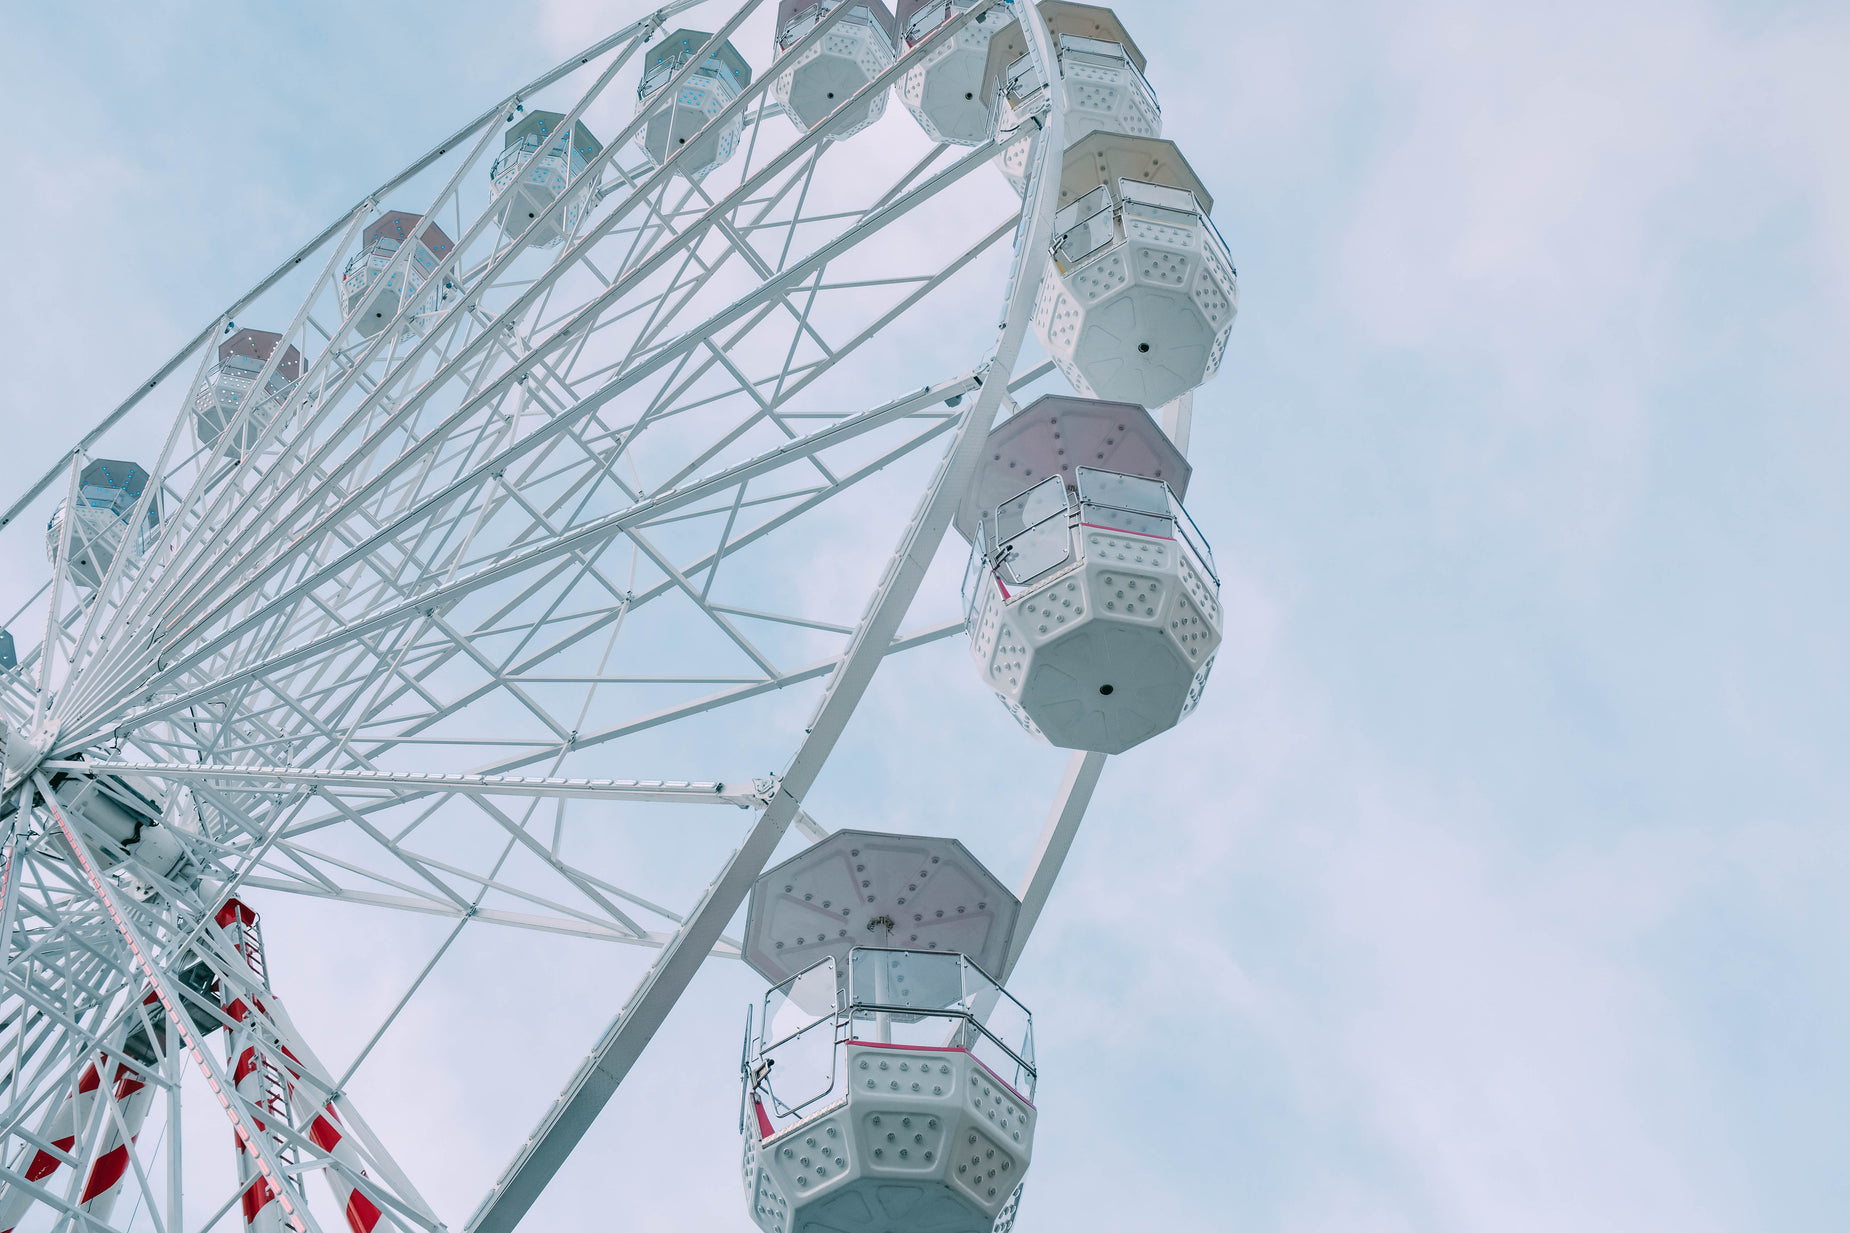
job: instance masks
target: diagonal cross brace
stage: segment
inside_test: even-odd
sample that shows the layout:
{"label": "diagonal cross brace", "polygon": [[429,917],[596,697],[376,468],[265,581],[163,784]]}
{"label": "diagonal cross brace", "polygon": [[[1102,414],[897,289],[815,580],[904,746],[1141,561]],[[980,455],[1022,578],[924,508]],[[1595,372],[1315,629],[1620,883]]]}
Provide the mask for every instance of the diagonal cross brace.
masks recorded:
{"label": "diagonal cross brace", "polygon": [[[1063,117],[1057,106],[1049,119],[1023,209],[1005,315],[991,362],[982,369],[987,379],[959,424],[953,441],[893,555],[777,789],[738,848],[638,984],[636,989],[465,1226],[465,1233],[512,1233],[586,1132],[666,1018],[770,858],[857,707],[918,590],[963,495],[974,478],[986,439],[1021,347],[1047,253],[1058,185],[1047,150],[1060,150]],[[1037,10],[1024,6],[1022,22],[1033,30],[1032,47],[1048,79],[1058,80],[1049,37]]]}
{"label": "diagonal cross brace", "polygon": [[284,1217],[297,1233],[322,1233],[319,1226],[289,1183],[289,1173],[269,1136],[257,1126],[235,1097],[235,1085],[206,1047],[193,1023],[181,992],[165,969],[154,961],[151,946],[126,914],[108,880],[104,878],[88,845],[61,810],[43,771],[33,776],[47,809],[57,824],[76,863],[114,924],[165,1009],[167,1018],[202,1071],[240,1141],[254,1158],[260,1178],[272,1188]]}

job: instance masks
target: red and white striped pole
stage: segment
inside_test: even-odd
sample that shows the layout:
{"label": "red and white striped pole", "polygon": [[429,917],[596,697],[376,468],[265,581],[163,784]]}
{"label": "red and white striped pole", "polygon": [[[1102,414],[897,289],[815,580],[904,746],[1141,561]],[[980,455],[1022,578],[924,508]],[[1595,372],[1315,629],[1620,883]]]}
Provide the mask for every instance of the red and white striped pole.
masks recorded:
{"label": "red and white striped pole", "polygon": [[[233,1098],[231,1078],[207,1055],[204,1037],[189,1024],[185,1000],[173,978],[152,957],[153,948],[120,905],[115,887],[102,873],[86,843],[61,810],[45,775],[41,771],[33,775],[41,798],[59,828],[67,856],[83,874],[160,1000],[170,1030],[177,1030],[233,1126],[241,1144],[252,1151],[259,1174],[284,1186],[290,1169],[243,1106]],[[299,1233],[317,1233],[317,1224],[292,1192],[276,1196],[283,1217]]]}
{"label": "red and white striped pole", "polygon": [[82,1210],[100,1220],[107,1220],[123,1187],[130,1168],[130,1156],[153,1101],[155,1090],[139,1070],[125,1063],[118,1066],[112,1099],[120,1118],[106,1117],[104,1135],[79,1200]]}
{"label": "red and white striped pole", "polygon": [[[360,1154],[349,1141],[331,1102],[321,1107],[299,1082],[302,1073],[292,1066],[282,1075],[251,1039],[236,1056],[234,1074],[240,1095],[280,1115],[280,1101],[285,1098],[295,1108],[299,1122],[308,1123],[308,1138],[342,1167],[324,1167],[323,1174],[352,1233],[397,1233],[397,1227],[350,1178],[368,1176]],[[258,915],[246,905],[232,898],[218,913],[217,920],[230,945],[243,957],[260,980],[266,976]],[[240,1023],[240,1036],[252,1036],[246,1024],[260,1018],[278,1038],[270,1008],[253,995],[253,1007],[236,998],[226,1006],[227,1014]],[[296,1066],[303,1064],[281,1043],[276,1048]]]}
{"label": "red and white striped pole", "polygon": [[[40,1132],[40,1137],[67,1155],[71,1153],[80,1132],[89,1125],[90,1116],[101,1082],[97,1062],[93,1059],[83,1069],[75,1087],[50,1113]],[[36,1200],[33,1194],[22,1187],[8,1186],[0,1199],[0,1233],[11,1233]],[[64,1161],[41,1148],[28,1148],[29,1157],[20,1171],[28,1182],[38,1184],[51,1177]]]}
{"label": "red and white striped pole", "polygon": [[[261,1112],[279,1114],[269,1080],[270,1076],[258,1046],[254,1023],[261,1017],[261,1003],[254,996],[248,1000],[226,983],[223,1010],[236,1026],[230,1030],[228,1049],[229,1072],[237,1095],[252,1109],[256,1129],[262,1134],[267,1128]],[[259,1170],[252,1148],[239,1137],[235,1142],[244,1227],[252,1233],[282,1233],[282,1213],[277,1194],[269,1179]],[[257,933],[257,913],[235,898],[227,900],[215,917],[228,945],[241,956],[261,979],[263,972],[260,943]]]}
{"label": "red and white striped pole", "polygon": [[[351,1173],[363,1177],[367,1176],[359,1154],[346,1137],[339,1118],[331,1103],[316,1111],[312,1100],[307,1099],[300,1088],[295,1088],[295,1094],[300,1117],[311,1119],[309,1136],[314,1143]],[[396,1224],[384,1218],[378,1206],[353,1184],[341,1170],[330,1167],[324,1170],[327,1181],[352,1233],[385,1233],[396,1230]]]}

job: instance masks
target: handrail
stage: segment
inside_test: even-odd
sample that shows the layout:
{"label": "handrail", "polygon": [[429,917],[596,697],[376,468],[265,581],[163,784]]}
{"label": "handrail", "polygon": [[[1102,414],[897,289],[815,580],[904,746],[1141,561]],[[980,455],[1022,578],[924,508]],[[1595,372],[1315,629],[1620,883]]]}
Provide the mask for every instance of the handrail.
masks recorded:
{"label": "handrail", "polygon": [[[769,1045],[765,1044],[763,1038],[771,1023],[770,1000],[781,990],[793,988],[809,974],[825,967],[833,973],[836,967],[834,955],[827,955],[770,988],[765,995],[764,1016],[760,1024],[759,1036],[760,1054],[810,1029],[816,1023],[827,1019],[829,1014],[819,1014],[808,1023]],[[836,989],[833,1014],[840,1014],[840,980],[832,974],[830,982]]]}
{"label": "handrail", "polygon": [[[917,1018],[931,1018],[962,1019],[997,1046],[1032,1079],[1038,1077],[1035,1064],[1025,1059],[986,1026],[974,1011],[947,1008],[932,1010],[923,1010],[919,1008],[871,1003],[852,1003],[849,1007],[849,1025],[852,1030],[853,1011],[892,1014],[901,1014]],[[886,1042],[868,1041],[851,1030],[846,1040],[880,1043]]]}
{"label": "handrail", "polygon": [[[1065,268],[1071,268],[1112,244],[1126,239],[1122,229],[1116,226],[1082,252],[1070,253],[1064,250],[1070,238],[1083,229],[1092,234],[1091,224],[1102,215],[1109,213],[1115,225],[1126,213],[1148,216],[1150,210],[1193,220],[1201,226],[1206,238],[1204,246],[1225,262],[1228,270],[1238,276],[1229,247],[1209,214],[1190,191],[1120,176],[1115,182],[1115,189],[1103,183],[1062,208],[1055,216],[1052,252]],[[1160,200],[1158,194],[1177,193],[1188,197],[1192,203],[1190,209],[1182,209],[1179,202]],[[1098,194],[1104,194],[1105,204],[1094,203]],[[1138,195],[1142,189],[1158,190],[1154,194]],[[1087,211],[1082,218],[1079,213],[1082,209]]]}
{"label": "handrail", "polygon": [[981,579],[994,576],[989,563],[985,531],[985,520],[979,516],[960,593],[962,599],[966,626],[973,626]]}
{"label": "handrail", "polygon": [[[1000,538],[1000,530],[997,531],[998,539],[994,563],[999,567],[1009,562],[1012,558],[1017,542],[1030,533],[1038,530],[1048,523],[1058,519],[1069,518],[1071,511],[1069,506],[1051,512],[1032,523],[1026,524],[1005,538]],[[1046,571],[1038,571],[1035,576]],[[1026,582],[1024,578],[1017,582]]]}
{"label": "handrail", "polygon": [[1177,529],[1176,539],[1185,544],[1217,588],[1221,581],[1213,564],[1212,554],[1205,537],[1186,509],[1169,490],[1170,508],[1165,514],[1113,504],[1095,499],[1081,498],[1081,507],[1111,510],[1143,518],[1167,520]]}
{"label": "handrail", "polygon": [[[904,947],[855,946],[850,949],[850,960],[855,953],[883,953],[921,956],[929,959],[948,958],[958,959],[965,966],[975,971],[998,990],[1002,990],[1002,984],[966,953],[952,950],[926,950]],[[1011,1001],[1021,1004],[1011,996]]]}
{"label": "handrail", "polygon": [[1182,532],[1182,540],[1190,549],[1217,589],[1221,581],[1214,565],[1211,549],[1195,521],[1179,501],[1174,501],[1172,493],[1173,510],[1179,516],[1177,524]]}
{"label": "handrail", "polygon": [[[1064,509],[1057,509],[1003,538],[994,523],[995,510],[987,511],[979,519],[961,590],[966,624],[974,621],[981,596],[978,582],[982,577],[1001,578],[1001,571],[1010,561],[1009,551],[1014,542],[1064,514],[1070,518],[1076,513],[1079,524],[1087,525],[1087,510],[1112,511],[1130,518],[1169,523],[1172,532],[1165,537],[1182,543],[1199,567],[1218,589],[1220,582],[1210,545],[1192,516],[1167,482],[1138,476],[1160,486],[1166,498],[1166,509],[1156,510],[1118,504],[1080,489],[1067,489],[1070,503],[1076,493],[1077,505],[1068,504]],[[1027,586],[1071,561],[1075,555],[1071,545],[1062,560],[1025,578],[1012,579],[1010,586]],[[1038,484],[1000,504],[1004,507],[1034,489]],[[1110,475],[1124,474],[1096,468],[1081,468]]]}
{"label": "handrail", "polygon": [[[651,65],[640,77],[637,92],[639,100],[646,100],[661,90],[680,68],[698,55],[698,49],[690,48],[675,52]],[[707,63],[694,70],[694,75],[717,78],[717,73],[708,70]],[[709,56],[705,59],[712,62],[717,57]]]}
{"label": "handrail", "polygon": [[[764,1090],[770,1095],[774,1110],[781,1116],[793,1116],[799,1111],[829,1097],[835,1090],[837,1083],[836,1055],[844,1042],[840,1034],[842,1023],[839,1018],[823,1017],[767,1049],[760,1049],[758,1056],[764,1058],[781,1046],[819,1028],[828,1027],[831,1031],[829,1083],[818,1093],[794,1104],[787,1104],[778,1095],[768,1069],[765,1074]],[[749,1080],[751,1069],[748,1063],[745,1072]]]}
{"label": "handrail", "polygon": [[541,151],[547,139],[536,134],[527,134],[513,144],[504,148],[490,163],[490,181],[498,179],[508,167],[516,166],[527,156],[539,152],[533,163],[537,165],[545,160],[558,159],[565,163],[573,179],[582,173],[591,161],[575,145],[567,140],[569,134],[561,132],[552,138],[550,146]]}
{"label": "handrail", "polygon": [[[914,13],[903,28],[897,30],[898,37],[909,45],[916,42],[951,18],[955,11],[955,0],[933,0]],[[895,6],[895,14],[899,9]]]}
{"label": "handrail", "polygon": [[841,20],[866,26],[878,32],[891,52],[897,55],[899,39],[903,37],[899,32],[889,30],[866,0],[817,0],[793,15],[775,37],[779,55],[815,28],[836,7],[844,3],[850,5],[850,12]]}
{"label": "handrail", "polygon": [[[269,382],[260,391],[256,389],[257,372],[233,367],[221,363],[208,370],[205,381],[200,384],[193,406],[196,411],[204,409],[217,401],[219,391],[228,389],[240,399],[254,395],[253,414],[279,405],[286,400],[300,381],[284,378],[280,372],[273,374]],[[316,395],[311,391],[306,405],[312,405]]]}
{"label": "handrail", "polygon": [[[993,551],[987,559],[992,569],[999,569],[1014,559],[1014,550],[1017,543],[1057,518],[1071,519],[1074,509],[1065,485],[1060,483],[1061,501],[1049,503],[1051,507],[1047,513],[1030,523],[1025,523],[1004,536],[998,520],[1001,512],[1049,484],[1058,482],[1058,476],[1048,476],[1002,502],[979,519],[979,524],[988,526],[995,542]],[[1025,585],[1070,561],[1073,555],[1069,536],[1068,548],[1061,558],[1030,574],[1013,578],[1015,585]]]}
{"label": "handrail", "polygon": [[[1072,268],[1093,254],[1109,246],[1118,236],[1110,194],[1101,186],[1079,199],[1056,216],[1056,226],[1059,230],[1051,248],[1052,254],[1063,270]],[[1073,251],[1072,240],[1083,232],[1085,246],[1081,251]],[[1090,210],[1082,218],[1077,213],[1082,207]],[[1102,194],[1102,203],[1095,203],[1093,198]],[[1073,216],[1069,223],[1063,220],[1070,211]],[[1102,218],[1103,226],[1095,225]]]}
{"label": "handrail", "polygon": [[[1121,43],[1082,36],[1056,33],[1057,54],[1063,62],[1069,52],[1098,61],[1110,60],[1128,70],[1154,110],[1161,115],[1160,103],[1146,75],[1136,64]],[[1034,72],[1032,57],[1025,53],[1005,66],[998,80],[998,92],[1012,107],[1018,109],[1046,85],[1045,81],[1035,74],[1031,88],[1018,91],[1017,87]]]}
{"label": "handrail", "polygon": [[763,1046],[742,1062],[742,1074],[749,1085],[753,1077],[753,1061],[768,1060],[775,1065],[774,1053],[806,1034],[826,1027],[832,1030],[829,1083],[814,1095],[788,1104],[777,1092],[770,1070],[764,1071],[761,1089],[770,1097],[774,1112],[781,1117],[793,1116],[835,1094],[838,1082],[838,1054],[850,1042],[875,1045],[892,1044],[868,1037],[856,1029],[857,1015],[863,1020],[870,1015],[902,1015],[915,1020],[932,1019],[955,1021],[960,1026],[942,1046],[914,1045],[907,1048],[966,1052],[988,1067],[974,1051],[974,1043],[961,1038],[963,1030],[970,1030],[994,1046],[1017,1070],[1017,1083],[1024,1079],[1030,1102],[1038,1082],[1038,1067],[988,1027],[974,1011],[957,1008],[926,1010],[914,1007],[872,1003],[848,1003],[833,1016],[825,1016],[769,1046]]}
{"label": "handrail", "polygon": [[[967,955],[950,951],[923,951],[878,947],[854,947],[849,955],[905,955],[932,963],[957,964],[957,1000],[949,1005],[910,1005],[868,994],[856,977],[857,964],[850,957],[843,982],[834,956],[827,956],[768,990],[756,1041],[749,1027],[740,1066],[745,1083],[754,1090],[762,1085],[779,1117],[792,1116],[835,1093],[840,1072],[839,1052],[847,1043],[891,1044],[865,1035],[860,1025],[872,1018],[917,1023],[924,1020],[945,1020],[955,1025],[945,1044],[916,1046],[960,1050],[982,1061],[976,1050],[986,1041],[1001,1053],[993,1064],[1015,1066],[1017,1083],[1026,1084],[1030,1100],[1039,1075],[1032,1057],[1032,1013]],[[770,1079],[778,1052],[801,1038],[826,1028],[831,1032],[828,1082],[820,1092],[790,1104],[779,1095]],[[831,1008],[772,1041],[764,1039],[773,1022],[772,1002],[781,992],[789,1004],[797,1001],[789,995],[802,981],[827,968]],[[1024,1035],[1021,1048],[1010,1043],[989,1023],[1004,1001],[1019,1014]]]}
{"label": "handrail", "polygon": [[[400,241],[380,237],[368,245],[356,251],[342,268],[341,278],[343,285],[357,269],[368,266],[383,270],[402,245]],[[438,263],[434,253],[420,240],[418,244],[420,251],[414,250],[410,255],[405,267],[419,287],[428,282]]]}

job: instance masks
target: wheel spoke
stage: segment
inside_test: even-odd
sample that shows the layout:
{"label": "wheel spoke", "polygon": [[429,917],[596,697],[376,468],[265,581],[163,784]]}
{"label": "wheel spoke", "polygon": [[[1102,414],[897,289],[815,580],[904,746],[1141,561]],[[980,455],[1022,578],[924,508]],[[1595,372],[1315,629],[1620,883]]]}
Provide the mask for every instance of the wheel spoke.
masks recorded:
{"label": "wheel spoke", "polygon": [[[194,1231],[261,1208],[306,1233],[370,1208],[387,1229],[443,1227],[352,1104],[469,926],[642,948],[647,971],[586,1067],[469,1227],[511,1229],[706,959],[744,953],[722,930],[786,829],[826,835],[801,804],[883,659],[958,634],[963,623],[908,614],[996,413],[1011,407],[1016,365],[1047,246],[1055,184],[1040,167],[1028,208],[989,171],[997,146],[953,147],[915,136],[888,161],[851,138],[855,111],[904,78],[909,57],[883,69],[813,129],[778,120],[774,73],[758,75],[707,123],[741,125],[736,158],[704,179],[638,153],[649,110],[630,112],[624,73],[689,0],[675,0],[489,109],[337,219],[164,364],[0,519],[1,529],[61,481],[69,508],[93,449],[116,448],[118,423],[164,443],[128,517],[138,539],[83,580],[73,516],[50,551],[51,582],[25,596],[8,625],[44,631],[1,674],[7,843],[0,889],[0,1214],[41,1203],[60,1228]],[[264,963],[257,901],[432,921],[404,985],[338,1071],[315,1058]],[[179,1092],[202,1077],[237,1138],[210,1192],[181,1209],[182,1145],[225,1137],[186,1132]],[[555,134],[570,173],[555,199],[533,187]],[[703,896],[663,890],[736,844]],[[979,0],[914,49],[923,58],[997,1]],[[637,835],[687,852],[659,869],[624,851]],[[629,115],[602,146],[581,142],[582,117],[612,114]],[[745,0],[718,22],[714,49],[768,4]],[[837,5],[787,55],[820,45],[850,13]],[[221,403],[231,356],[250,359],[246,393]],[[650,762],[667,746],[703,760],[671,778]],[[768,762],[742,732],[770,734],[784,774],[756,776]],[[403,229],[390,251],[371,247],[388,217]],[[488,171],[517,169],[493,196]],[[968,370],[902,394],[903,383]],[[898,545],[883,562],[859,544]]]}

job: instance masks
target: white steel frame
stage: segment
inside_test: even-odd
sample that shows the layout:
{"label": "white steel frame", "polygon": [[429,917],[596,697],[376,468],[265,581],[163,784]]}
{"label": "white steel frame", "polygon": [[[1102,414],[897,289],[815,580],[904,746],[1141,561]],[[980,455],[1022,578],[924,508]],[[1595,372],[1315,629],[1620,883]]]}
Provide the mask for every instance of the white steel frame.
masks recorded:
{"label": "white steel frame", "polygon": [[[896,252],[880,243],[944,200],[960,205],[996,150],[937,147],[886,183],[844,173],[836,120],[776,142],[768,72],[710,122],[750,125],[736,172],[692,184],[634,154],[635,118],[590,161],[587,208],[556,252],[501,234],[479,196],[496,133],[533,98],[574,82],[567,133],[654,35],[697,0],[675,0],[538,78],[434,147],[278,266],[146,380],[0,517],[4,528],[62,483],[69,501],[83,462],[192,361],[194,371],[130,525],[156,511],[159,539],[145,554],[119,553],[93,594],[67,581],[68,525],[48,580],[6,622],[45,632],[0,679],[6,743],[0,925],[8,956],[0,991],[0,1181],[54,1213],[57,1228],[122,1228],[78,1200],[88,1145],[118,1106],[101,1099],[68,1152],[42,1133],[91,1061],[120,1066],[135,1027],[160,1047],[156,1064],[132,1063],[167,1096],[165,1148],[134,1151],[126,1186],[158,1233],[206,1230],[236,1208],[234,1192],[206,1219],[182,1205],[180,1087],[187,1066],[200,1071],[300,1233],[321,1229],[301,1175],[332,1170],[404,1229],[443,1227],[345,1092],[353,1075],[469,921],[654,948],[654,962],[466,1226],[470,1233],[511,1231],[546,1187],[709,955],[740,952],[723,931],[789,826],[823,835],[802,805],[885,656],[959,632],[956,621],[900,631],[998,412],[1050,366],[1015,372],[1051,235],[1064,109],[1051,39],[1032,5],[978,0],[865,87],[881,92],[975,15],[1004,4],[1023,21],[1050,92],[1027,201],[975,222],[955,252]],[[344,1073],[321,1065],[262,975],[225,947],[210,916],[226,895],[300,895],[451,918],[449,935]],[[858,620],[728,601],[716,585],[762,544],[936,442],[943,454]],[[750,823],[700,899],[682,914],[574,864],[565,847],[569,801],[651,810],[698,803],[746,810]],[[809,682],[822,682],[821,698],[782,774],[740,780],[660,781],[582,776],[585,754]],[[996,338],[971,370],[864,410],[816,410],[815,393],[867,345],[909,327],[933,293],[1011,252]],[[440,182],[413,231],[437,221],[457,239],[432,276],[460,292],[412,331],[413,297],[371,338],[338,312],[338,271],[387,197]],[[188,412],[232,323],[283,294],[300,297],[282,337],[303,355],[303,376],[242,457],[231,452],[252,404],[216,442],[197,439]],[[257,1048],[317,1105],[336,1110],[367,1172],[319,1147],[301,1118],[257,1109],[238,1093],[212,1040],[226,1013],[179,978],[204,963],[222,992],[264,1003]],[[204,883],[120,879],[112,840],[85,817],[84,800],[139,782],[190,795],[202,820],[181,836]],[[1059,873],[1105,759],[1075,755],[1028,877],[1008,977]],[[724,652],[707,672],[618,669],[611,660],[625,626],[670,603]],[[744,0],[708,44],[728,39],[768,0]],[[552,880],[545,892],[503,874],[514,855]],[[469,856],[442,849],[429,822],[473,835]],[[41,1185],[19,1171],[35,1150],[63,1166]],[[841,5],[804,36],[795,56],[850,11]],[[1186,442],[1188,406],[1169,408],[1170,433]],[[283,361],[279,344],[251,388],[261,392]],[[795,664],[775,645],[827,648]],[[676,73],[663,98],[706,59],[704,51]]]}

